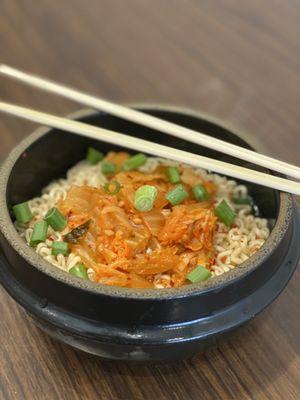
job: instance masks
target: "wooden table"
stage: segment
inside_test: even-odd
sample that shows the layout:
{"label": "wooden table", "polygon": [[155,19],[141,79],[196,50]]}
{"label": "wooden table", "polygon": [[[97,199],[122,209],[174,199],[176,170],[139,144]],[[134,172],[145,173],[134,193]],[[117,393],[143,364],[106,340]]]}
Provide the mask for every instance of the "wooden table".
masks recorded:
{"label": "wooden table", "polygon": [[[295,0],[242,1],[238,0],[210,1],[188,0],[102,0],[60,0],[2,0],[0,18],[0,61],[52,78],[116,101],[171,104],[201,110],[221,119],[260,140],[275,156],[300,165],[298,142],[300,119],[300,2]],[[300,273],[296,272],[288,287],[275,303],[225,343],[188,361],[170,365],[156,364],[151,366],[96,360],[52,340],[33,325],[20,307],[1,288],[0,295],[1,322],[0,327],[0,398],[21,400],[106,399],[248,399],[300,399]],[[79,108],[77,104],[39,92],[1,78],[0,87],[1,99],[64,115]],[[33,129],[35,125],[0,115],[0,157],[6,156],[10,149]]]}

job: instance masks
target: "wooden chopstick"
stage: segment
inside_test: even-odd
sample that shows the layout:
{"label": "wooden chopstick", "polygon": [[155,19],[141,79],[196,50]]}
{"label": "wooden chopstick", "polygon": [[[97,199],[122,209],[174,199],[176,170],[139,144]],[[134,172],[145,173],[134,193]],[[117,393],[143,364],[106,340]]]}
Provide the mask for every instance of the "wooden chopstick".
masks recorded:
{"label": "wooden chopstick", "polygon": [[194,143],[202,146],[207,147],[252,163],[295,178],[300,179],[300,168],[298,167],[232,144],[216,139],[204,134],[158,118],[139,111],[134,110],[81,92],[79,91],[21,71],[5,65],[0,65],[0,73],[32,86],[70,99],[93,108],[98,109],[119,117],[151,128],[165,133]]}
{"label": "wooden chopstick", "polygon": [[47,126],[60,129],[80,135],[115,145],[165,158],[171,159],[181,163],[189,164],[195,167],[199,167],[222,174],[228,175],[236,178],[295,194],[300,194],[300,183],[281,178],[238,166],[173,148],[134,137],[90,125],[80,122],[52,115],[26,108],[3,102],[0,102],[0,111]]}

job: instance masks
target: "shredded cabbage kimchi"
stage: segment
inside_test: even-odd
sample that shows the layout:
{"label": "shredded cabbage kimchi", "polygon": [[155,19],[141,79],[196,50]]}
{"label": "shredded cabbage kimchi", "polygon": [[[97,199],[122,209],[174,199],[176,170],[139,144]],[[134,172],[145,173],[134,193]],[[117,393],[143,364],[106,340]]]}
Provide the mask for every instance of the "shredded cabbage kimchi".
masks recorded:
{"label": "shredded cabbage kimchi", "polygon": [[[168,199],[168,193],[178,185],[171,182],[167,175],[166,166],[158,166],[153,173],[143,173],[137,170],[125,170],[120,167],[130,155],[122,152],[116,153],[110,152],[105,159],[116,164],[117,168],[107,178],[114,188],[109,192],[106,187],[72,186],[65,199],[60,201],[58,205],[60,211],[67,219],[69,232],[79,227],[85,226],[83,233],[70,243],[71,251],[79,256],[86,267],[92,270],[92,280],[107,285],[113,285],[130,288],[162,288],[179,287],[188,283],[187,276],[198,264],[210,270],[214,260],[213,241],[217,218],[214,211],[214,203],[215,185],[210,181],[204,181],[192,168],[180,166],[176,167],[180,175],[180,185],[188,195],[179,204],[173,205]],[[155,199],[149,211],[139,211],[135,205],[136,190],[145,185],[150,186],[155,193]],[[197,201],[191,189],[198,184],[202,185],[209,195],[207,200]]]}

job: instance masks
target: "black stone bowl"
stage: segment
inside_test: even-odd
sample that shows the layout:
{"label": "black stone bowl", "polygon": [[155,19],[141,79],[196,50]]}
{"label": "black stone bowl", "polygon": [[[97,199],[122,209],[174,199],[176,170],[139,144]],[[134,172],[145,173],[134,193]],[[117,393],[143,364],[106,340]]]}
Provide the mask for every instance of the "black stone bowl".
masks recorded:
{"label": "black stone bowl", "polygon": [[[273,227],[270,236],[262,248],[239,267],[219,277],[213,278],[201,284],[188,285],[180,289],[148,290],[136,290],[105,286],[81,280],[58,269],[42,259],[18,237],[9,213],[9,206],[28,200],[35,196],[52,180],[63,176],[69,167],[84,158],[87,146],[96,146],[104,152],[118,147],[94,141],[57,130],[41,128],[32,134],[15,148],[1,167],[0,180],[0,241],[2,252],[0,259],[0,280],[3,286],[16,301],[21,304],[38,325],[52,336],[74,347],[105,358],[128,360],[169,360],[189,357],[252,318],[275,299],[286,285],[296,268],[300,252],[297,237],[300,233],[298,212],[290,195],[252,184],[246,184],[262,215],[270,220]],[[255,169],[251,164],[233,158],[105,114],[87,110],[83,110],[71,116],[85,122],[171,146]],[[172,108],[147,107],[142,109],[148,113],[238,145],[251,148],[245,139],[204,116]],[[255,168],[267,172],[261,168]]]}

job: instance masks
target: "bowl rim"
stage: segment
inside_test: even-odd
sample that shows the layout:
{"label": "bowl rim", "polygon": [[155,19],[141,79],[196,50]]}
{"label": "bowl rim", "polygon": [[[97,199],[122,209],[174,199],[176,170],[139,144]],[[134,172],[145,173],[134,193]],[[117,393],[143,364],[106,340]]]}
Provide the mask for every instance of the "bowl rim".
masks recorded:
{"label": "bowl rim", "polygon": [[[179,298],[203,294],[212,291],[217,292],[243,278],[259,267],[274,250],[280,242],[288,228],[292,218],[293,206],[292,195],[283,192],[279,193],[279,212],[274,226],[268,238],[262,247],[252,256],[238,267],[201,283],[187,285],[180,288],[162,289],[135,289],[104,285],[77,278],[61,270],[42,258],[28,246],[18,234],[11,220],[6,199],[7,184],[13,167],[19,158],[29,146],[53,130],[52,128],[42,126],[35,130],[14,147],[0,167],[0,231],[13,249],[28,263],[43,273],[60,282],[91,293],[112,297],[144,300],[149,299],[158,300]],[[145,111],[150,110],[178,113],[191,117],[201,119],[224,128],[245,141],[256,148],[255,140],[249,139],[248,135],[237,133],[235,129],[217,118],[191,109],[174,106],[135,103],[128,106],[141,109]],[[103,112],[85,108],[67,115],[67,118],[80,119],[99,114],[107,115]]]}

